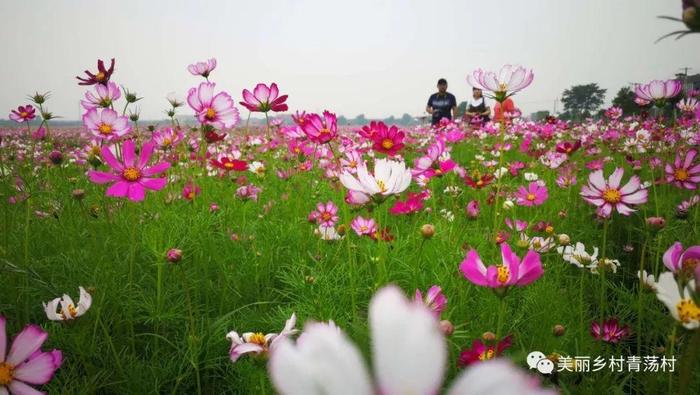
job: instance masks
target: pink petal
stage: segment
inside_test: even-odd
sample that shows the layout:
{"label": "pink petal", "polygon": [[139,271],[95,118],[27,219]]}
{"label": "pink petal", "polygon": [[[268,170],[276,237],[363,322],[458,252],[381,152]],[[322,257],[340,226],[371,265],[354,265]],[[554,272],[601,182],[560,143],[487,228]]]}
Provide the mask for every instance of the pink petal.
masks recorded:
{"label": "pink petal", "polygon": [[171,164],[168,162],[162,162],[153,166],[145,168],[142,169],[142,176],[147,177],[160,174],[162,173],[171,167]]}
{"label": "pink petal", "polygon": [[681,242],[675,242],[672,246],[667,249],[663,255],[662,259],[665,266],[670,270],[675,273],[679,268],[680,258],[683,252],[683,248]]}
{"label": "pink petal", "polygon": [[133,140],[125,140],[122,145],[122,151],[123,163],[125,167],[133,167],[135,158],[135,145]]}
{"label": "pink petal", "polygon": [[52,352],[45,352],[33,357],[27,362],[16,367],[14,374],[15,379],[31,384],[38,385],[45,384],[50,381],[55,371],[60,365],[62,361],[62,356],[60,351],[56,351]]}
{"label": "pink petal", "polygon": [[110,147],[106,145],[101,148],[101,157],[110,167],[119,171],[123,171],[124,167],[121,162],[119,162],[109,148]]}
{"label": "pink petal", "polygon": [[153,190],[159,190],[165,187],[167,183],[167,179],[165,178],[142,178],[139,182],[142,186],[148,189]]}
{"label": "pink petal", "polygon": [[0,363],[5,361],[6,349],[7,344],[6,327],[6,320],[4,316],[0,315]]}
{"label": "pink petal", "polygon": [[471,249],[464,260],[460,265],[460,269],[465,277],[471,282],[476,285],[487,286],[486,274],[487,270],[476,251]]}
{"label": "pink petal", "polygon": [[237,345],[231,348],[230,353],[230,358],[232,362],[236,362],[239,357],[244,354],[253,352],[258,353],[263,351],[263,348],[259,345],[251,343],[245,343],[240,345]]}
{"label": "pink petal", "polygon": [[253,93],[258,100],[263,103],[269,101],[270,95],[270,90],[265,84],[259,83],[254,89]]}
{"label": "pink petal", "polygon": [[37,390],[22,382],[17,380],[13,380],[9,385],[9,389],[13,395],[45,395],[45,393]]}
{"label": "pink petal", "polygon": [[591,185],[592,186],[600,191],[604,191],[606,187],[606,183],[603,175],[603,171],[601,170],[596,170],[589,175],[589,181]]}
{"label": "pink petal", "polygon": [[616,168],[613,173],[609,176],[608,180],[608,184],[610,188],[617,189],[619,188],[622,177],[624,174],[624,169],[622,168]]}
{"label": "pink petal", "polygon": [[16,366],[28,359],[31,354],[38,350],[48,337],[48,333],[42,330],[38,325],[30,324],[25,327],[14,339],[6,360],[10,364]]}
{"label": "pink petal", "polygon": [[139,169],[143,169],[150,159],[154,150],[155,146],[153,143],[148,142],[143,145],[141,150],[140,155],[138,166]]}
{"label": "pink petal", "polygon": [[145,198],[145,190],[143,185],[141,183],[145,180],[141,180],[138,182],[131,183],[128,187],[128,198],[133,201],[143,201]]}
{"label": "pink petal", "polygon": [[533,282],[543,275],[543,271],[539,254],[533,250],[529,250],[523,259],[520,267],[520,271],[519,278],[517,282],[517,286],[524,286],[529,284]]}
{"label": "pink petal", "polygon": [[123,180],[117,182],[108,188],[106,192],[106,196],[119,197],[126,197],[128,193],[129,189],[129,182]]}
{"label": "pink petal", "polygon": [[88,172],[88,176],[91,181],[98,184],[103,184],[113,182],[122,178],[117,174],[91,170]]}

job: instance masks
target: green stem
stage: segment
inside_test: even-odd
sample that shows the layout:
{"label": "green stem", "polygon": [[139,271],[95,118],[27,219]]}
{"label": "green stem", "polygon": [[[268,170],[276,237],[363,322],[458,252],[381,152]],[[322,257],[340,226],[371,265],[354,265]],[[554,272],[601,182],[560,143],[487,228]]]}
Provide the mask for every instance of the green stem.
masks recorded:
{"label": "green stem", "polygon": [[[674,320],[672,333],[671,335],[669,351],[669,356],[673,357],[675,350],[675,346],[677,330],[678,326]],[[671,394],[673,393],[673,380],[672,378],[673,372],[669,372],[668,385],[668,393]],[[681,389],[682,391],[685,389]]]}
{"label": "green stem", "polygon": [[603,238],[601,252],[601,259],[599,263],[599,272],[601,280],[600,285],[600,298],[599,302],[600,314],[600,330],[603,331],[603,325],[605,317],[605,307],[606,285],[605,277],[607,269],[607,259],[606,252],[607,242],[608,222],[608,218],[605,217],[603,227]]}
{"label": "green stem", "polygon": [[648,236],[647,236],[642,246],[641,252],[639,274],[638,306],[637,345],[637,355],[641,355],[641,351],[642,337],[643,332],[642,328],[643,324],[643,307],[642,302],[644,287],[644,279],[643,275],[647,244],[648,240]]}
{"label": "green stem", "polygon": [[700,330],[696,330],[692,332],[692,337],[682,357],[682,359],[679,363],[680,367],[678,389],[679,387],[679,395],[685,395],[688,391],[693,377],[692,372],[699,365],[693,361],[700,355]]}
{"label": "green stem", "polygon": [[505,136],[506,127],[504,119],[500,123],[500,135],[499,158],[499,163],[495,173],[499,175],[497,179],[496,189],[496,193],[494,201],[494,205],[493,228],[492,227],[494,241],[498,233],[498,215],[500,211],[499,200],[503,175],[499,174],[503,163],[504,150]]}
{"label": "green stem", "polygon": [[497,321],[495,341],[494,349],[497,350],[497,345],[500,340],[500,336],[502,335],[502,330],[503,320],[505,315],[506,309],[506,299],[505,295],[501,295],[503,296],[499,296],[499,309]]}

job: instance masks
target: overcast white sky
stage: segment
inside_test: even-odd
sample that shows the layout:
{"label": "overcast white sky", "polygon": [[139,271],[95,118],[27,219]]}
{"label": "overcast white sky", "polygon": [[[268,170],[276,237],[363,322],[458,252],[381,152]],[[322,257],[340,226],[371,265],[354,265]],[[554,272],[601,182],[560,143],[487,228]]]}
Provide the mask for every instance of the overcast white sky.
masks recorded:
{"label": "overcast white sky", "polygon": [[571,84],[595,82],[608,89],[608,101],[623,84],[672,77],[682,66],[692,67],[691,73],[700,71],[700,35],[690,36],[677,42],[670,38],[654,45],[659,36],[681,27],[676,23],[656,19],[658,15],[680,16],[680,0],[565,0],[343,1],[320,0],[308,1],[164,1],[45,0],[5,1],[0,2],[2,53],[0,68],[0,118],[7,118],[10,109],[26,102],[28,92],[51,90],[50,110],[71,120],[80,116],[79,101],[86,90],[73,78],[87,68],[94,71],[97,58],[117,58],[114,80],[145,97],[140,103],[144,119],[161,118],[167,92],[175,91],[184,96],[188,88],[201,82],[186,71],[187,64],[215,56],[220,64],[210,78],[240,101],[242,89],[260,82],[276,82],[289,97],[290,110],[320,111],[327,109],[350,116],[362,113],[369,117],[421,113],[440,76],[449,80],[449,89],[461,101],[471,93],[464,77],[475,68],[497,68],[506,63],[522,64],[535,70],[534,83],[514,99],[525,113],[541,109],[552,109],[554,100]]}

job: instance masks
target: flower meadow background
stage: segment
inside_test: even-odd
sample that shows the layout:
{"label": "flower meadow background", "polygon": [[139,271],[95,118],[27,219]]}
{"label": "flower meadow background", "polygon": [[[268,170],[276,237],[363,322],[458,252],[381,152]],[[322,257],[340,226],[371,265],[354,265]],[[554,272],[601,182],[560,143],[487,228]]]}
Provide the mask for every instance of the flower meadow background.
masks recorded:
{"label": "flower meadow background", "polygon": [[[406,127],[371,121],[358,125],[342,125],[331,108],[316,114],[294,106],[294,92],[286,91],[283,82],[264,81],[239,93],[217,86],[217,74],[229,71],[214,58],[179,66],[192,88],[161,99],[167,119],[154,125],[139,118],[140,95],[119,84],[119,59],[102,59],[75,78],[83,90],[80,127],[59,124],[49,92],[20,97],[8,114],[14,125],[0,130],[0,201],[2,205],[0,251],[0,394],[62,393],[407,394],[700,393],[700,235],[698,231],[700,167],[700,91],[684,90],[679,80],[656,80],[634,86],[635,101],[641,110],[633,115],[611,106],[599,118],[573,122],[551,117],[535,122],[522,118],[519,109],[489,123],[477,118]],[[526,66],[505,65],[499,70],[472,70],[466,81],[500,104],[529,87],[538,76]],[[674,370],[581,370],[572,357],[675,359]],[[556,367],[549,375],[527,366],[534,350]]]}

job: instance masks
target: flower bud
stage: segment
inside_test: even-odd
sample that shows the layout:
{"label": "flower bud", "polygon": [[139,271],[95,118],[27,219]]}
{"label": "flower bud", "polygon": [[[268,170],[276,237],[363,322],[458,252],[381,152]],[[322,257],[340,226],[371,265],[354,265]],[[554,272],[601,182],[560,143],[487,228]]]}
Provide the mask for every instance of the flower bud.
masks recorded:
{"label": "flower bud", "polygon": [[342,236],[343,235],[345,235],[347,228],[345,224],[340,224],[337,229],[337,233]]}
{"label": "flower bud", "polygon": [[420,230],[422,236],[424,239],[428,239],[432,238],[435,232],[435,227],[431,224],[423,224]]}
{"label": "flower bud", "polygon": [[453,334],[454,330],[454,325],[448,320],[441,320],[439,323],[440,330],[442,331],[445,336],[450,336]]}
{"label": "flower bud", "polygon": [[84,199],[85,195],[85,191],[82,189],[74,189],[72,192],[72,197],[75,199],[80,201],[80,200]]}
{"label": "flower bud", "polygon": [[60,165],[63,161],[63,155],[60,151],[54,150],[49,154],[49,158],[51,162],[55,165]]}
{"label": "flower bud", "polygon": [[495,334],[493,332],[487,331],[482,334],[482,340],[486,341],[487,342],[491,342],[495,340],[496,338]]}
{"label": "flower bud", "polygon": [[665,219],[662,217],[648,217],[646,220],[647,225],[651,228],[655,230],[657,230],[661,229],[665,227]]}
{"label": "flower bud", "polygon": [[308,284],[314,284],[316,282],[316,278],[314,276],[308,275],[306,276],[305,277],[305,282]]}
{"label": "flower bud", "polygon": [[559,337],[563,336],[565,332],[565,327],[562,325],[558,324],[553,327],[553,332],[554,336]]}
{"label": "flower bud", "polygon": [[503,209],[507,211],[512,209],[514,206],[514,205],[513,201],[509,200],[505,200],[502,205]]}
{"label": "flower bud", "polygon": [[565,246],[569,245],[571,241],[570,237],[566,234],[560,234],[556,237],[558,238],[558,243],[563,246]]}
{"label": "flower bud", "polygon": [[182,252],[180,249],[176,249],[172,248],[174,249],[169,249],[166,254],[166,260],[171,263],[178,263],[182,258]]}

